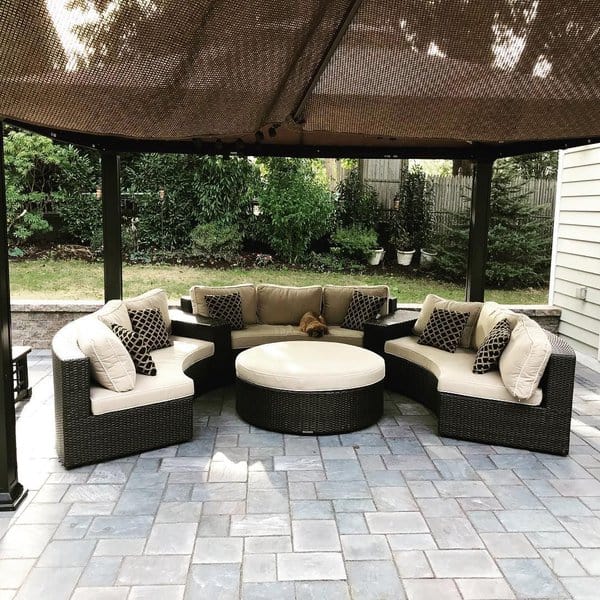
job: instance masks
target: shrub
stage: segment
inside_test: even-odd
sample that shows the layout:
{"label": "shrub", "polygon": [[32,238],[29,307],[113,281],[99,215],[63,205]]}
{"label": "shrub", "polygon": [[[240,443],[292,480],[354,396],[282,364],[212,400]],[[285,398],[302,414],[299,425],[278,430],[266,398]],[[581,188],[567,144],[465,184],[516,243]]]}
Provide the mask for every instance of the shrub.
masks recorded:
{"label": "shrub", "polygon": [[370,253],[377,245],[377,235],[374,229],[365,229],[357,226],[346,228],[339,228],[332,236],[332,242],[340,248],[340,256],[348,258],[358,260],[366,259]]}
{"label": "shrub", "polygon": [[203,258],[221,260],[231,260],[239,254],[242,244],[242,236],[237,227],[233,225],[221,222],[212,222],[198,225],[191,232],[190,237],[194,251]]}
{"label": "shrub", "polygon": [[425,173],[420,165],[416,165],[404,172],[399,191],[400,206],[398,210],[398,218],[402,226],[409,233],[411,249],[419,249],[427,246],[430,240],[433,224],[433,215],[432,211],[433,205],[432,188]]}
{"label": "shrub", "polygon": [[[492,182],[486,275],[486,284],[491,287],[509,289],[521,287],[538,286],[548,282],[551,248],[551,234],[545,228],[542,220],[538,218],[541,209],[530,205],[527,201],[528,192],[522,192],[520,186],[514,184],[508,171],[501,167],[495,170]],[[437,247],[438,255],[433,267],[438,276],[451,281],[464,280],[469,234],[469,212],[466,210],[457,216],[455,225],[451,227],[442,243]]]}
{"label": "shrub", "polygon": [[262,161],[267,171],[264,185],[259,195],[259,203],[262,214],[261,219],[269,236],[269,242],[273,249],[282,259],[295,262],[307,251],[313,241],[317,240],[330,231],[333,208],[331,196],[325,184],[319,181],[310,160],[303,159],[269,158]]}
{"label": "shrub", "polygon": [[102,245],[102,207],[101,200],[96,197],[95,193],[83,193],[60,199],[57,206],[64,230],[66,231],[80,242],[97,248]]}
{"label": "shrub", "polygon": [[[239,230],[245,225],[251,212],[251,201],[255,194],[259,180],[259,173],[255,164],[244,158],[233,158],[229,159],[192,155],[169,155],[147,154],[132,162],[126,169],[126,179],[130,182],[132,191],[142,194],[136,197],[137,216],[139,220],[137,228],[140,249],[181,250],[189,244],[190,233],[197,224],[215,221],[235,225]],[[159,189],[164,189],[164,197],[160,198],[158,194]]]}
{"label": "shrub", "polygon": [[357,168],[353,168],[345,179],[338,184],[336,204],[336,222],[338,227],[346,228],[355,226],[367,229],[375,228],[380,218],[380,207],[378,202],[376,189],[363,181]]}
{"label": "shrub", "polygon": [[[14,246],[28,240],[35,234],[50,231],[52,228],[43,216],[39,208],[26,208],[30,205],[32,200],[31,196],[16,195],[12,189],[7,189],[7,232],[9,245]],[[11,255],[15,256],[20,254],[19,250],[12,248]]]}

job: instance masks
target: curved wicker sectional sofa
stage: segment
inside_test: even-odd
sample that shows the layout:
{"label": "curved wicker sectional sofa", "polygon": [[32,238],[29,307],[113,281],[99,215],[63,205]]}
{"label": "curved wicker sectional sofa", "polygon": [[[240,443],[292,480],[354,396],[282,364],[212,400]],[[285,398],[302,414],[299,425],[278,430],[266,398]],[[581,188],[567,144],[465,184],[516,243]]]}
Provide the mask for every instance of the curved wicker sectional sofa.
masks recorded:
{"label": "curved wicker sectional sofa", "polygon": [[[482,375],[474,374],[471,369],[475,356],[476,348],[460,348],[453,354],[418,344],[414,329],[416,322],[416,318],[405,321],[395,329],[394,337],[385,342],[383,355],[386,363],[386,384],[388,388],[408,396],[423,404],[437,415],[439,436],[507,446],[560,455],[568,455],[575,365],[575,354],[569,345],[550,332],[539,330],[548,339],[549,356],[538,386],[528,398],[517,399],[504,387],[500,373],[496,371]],[[503,309],[503,314],[517,316]]]}
{"label": "curved wicker sectional sofa", "polygon": [[[313,304],[327,316],[332,334],[319,339],[361,345],[384,357],[386,364],[386,386],[421,402],[437,415],[440,435],[455,438],[564,455],[568,453],[575,361],[573,350],[556,336],[547,333],[551,350],[539,387],[528,403],[476,392],[478,387],[448,388],[439,383],[445,379],[435,361],[454,361],[455,372],[469,380],[474,350],[467,348],[436,360],[436,351],[417,345],[413,329],[417,319],[394,313],[365,323],[363,331],[343,329],[339,323],[349,302],[352,288],[334,286],[303,288],[285,288],[281,286],[252,286],[250,308],[244,318],[251,320],[242,331],[233,331],[225,322],[207,317],[193,287],[191,297],[181,298],[181,309],[167,311],[163,306],[173,346],[151,352],[159,373],[158,377],[138,375],[134,389],[129,392],[110,391],[96,384],[91,375],[90,360],[78,346],[78,336],[88,319],[96,319],[111,309],[110,303],[99,311],[67,325],[55,335],[52,346],[55,395],[57,447],[59,458],[67,468],[114,458],[186,441],[192,438],[193,397],[210,389],[233,382],[235,357],[245,348],[268,342],[309,338],[298,330],[297,321],[308,305],[302,299]],[[135,303],[161,290],[154,291],[123,303]],[[393,301],[389,301],[387,288],[383,286],[377,293],[386,296],[393,311]],[[381,312],[389,312],[387,301]],[[206,293],[215,288],[202,288]]]}

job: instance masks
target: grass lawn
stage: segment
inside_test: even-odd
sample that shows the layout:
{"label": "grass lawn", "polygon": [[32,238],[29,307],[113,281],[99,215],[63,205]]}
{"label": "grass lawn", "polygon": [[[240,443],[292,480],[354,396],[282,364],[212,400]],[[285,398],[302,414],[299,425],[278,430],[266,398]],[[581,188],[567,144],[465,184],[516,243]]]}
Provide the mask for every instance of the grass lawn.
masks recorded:
{"label": "grass lawn", "polygon": [[[448,298],[464,299],[464,287],[421,277],[391,275],[393,274],[370,275],[313,272],[271,268],[245,269],[234,268],[226,270],[167,265],[124,265],[124,296],[133,296],[155,287],[166,289],[172,301],[177,302],[180,296],[187,294],[190,287],[195,284],[214,285],[225,285],[248,282],[291,285],[332,284],[387,284],[400,303],[419,303],[427,293],[433,292]],[[15,299],[101,300],[103,296],[103,264],[79,261],[25,260],[10,262],[11,296]],[[486,299],[506,304],[547,304],[547,289],[527,289],[522,290],[490,290],[486,292]]]}

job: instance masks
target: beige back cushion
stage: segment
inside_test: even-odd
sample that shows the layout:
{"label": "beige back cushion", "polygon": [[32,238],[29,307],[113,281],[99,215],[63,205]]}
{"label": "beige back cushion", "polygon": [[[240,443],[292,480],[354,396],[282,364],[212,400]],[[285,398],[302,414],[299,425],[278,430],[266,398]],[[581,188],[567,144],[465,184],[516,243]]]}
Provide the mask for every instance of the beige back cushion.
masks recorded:
{"label": "beige back cushion", "polygon": [[514,397],[520,400],[525,400],[531,397],[537,389],[551,354],[551,345],[544,331],[535,321],[524,315],[518,315],[517,322],[512,332],[510,340],[500,358],[499,367],[501,377],[505,386]]}
{"label": "beige back cushion", "polygon": [[80,349],[90,360],[91,373],[94,379],[102,386],[112,391],[121,392],[129,391],[135,386],[136,376],[134,364],[129,354],[122,343],[107,325],[94,318],[82,318],[78,323],[77,341]]}
{"label": "beige back cushion", "polygon": [[168,308],[168,297],[166,292],[162,289],[157,288],[135,297],[125,300],[125,303],[128,311],[134,311],[148,309],[159,309],[169,332],[171,328],[171,321]]}
{"label": "beige back cushion", "polygon": [[435,308],[470,314],[461,338],[460,347],[469,348],[473,346],[473,335],[475,328],[483,303],[479,302],[463,302],[448,300],[434,294],[428,294],[424,301],[418,318],[413,328],[414,335],[421,335]]}
{"label": "beige back cushion", "polygon": [[249,283],[229,286],[210,287],[212,286],[194,286],[190,289],[190,293],[193,313],[206,317],[210,316],[205,300],[205,295],[227,295],[238,292],[241,298],[243,319],[245,324],[257,324],[257,296],[254,284]]}
{"label": "beige back cushion", "polygon": [[503,319],[507,319],[513,330],[518,320],[518,315],[507,309],[501,307],[496,302],[485,302],[482,308],[475,328],[474,339],[474,346],[478,349],[496,324]]}
{"label": "beige back cushion", "polygon": [[117,324],[129,330],[132,330],[132,325],[128,313],[126,304],[121,300],[109,300],[104,306],[94,313],[94,315],[110,328],[112,324]]}
{"label": "beige back cushion", "polygon": [[320,314],[322,297],[322,286],[316,286],[296,287],[265,284],[259,284],[257,288],[258,321],[265,324],[280,325],[297,325],[304,314],[309,311]]}
{"label": "beige back cushion", "polygon": [[[372,286],[346,286],[326,285],[323,289],[323,315],[326,321],[330,325],[338,325],[343,322],[352,298],[353,291],[357,290],[365,294],[378,297],[389,298],[389,287],[384,285]],[[383,316],[388,314],[388,302],[386,301],[382,306],[380,313]]]}

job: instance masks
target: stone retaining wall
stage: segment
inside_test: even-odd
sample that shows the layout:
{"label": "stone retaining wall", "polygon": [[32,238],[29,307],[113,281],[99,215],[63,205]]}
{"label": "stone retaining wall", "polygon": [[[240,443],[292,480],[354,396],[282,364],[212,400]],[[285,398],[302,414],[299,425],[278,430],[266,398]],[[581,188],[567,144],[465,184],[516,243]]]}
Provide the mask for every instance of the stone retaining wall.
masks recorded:
{"label": "stone retaining wall", "polygon": [[[27,345],[40,349],[50,349],[52,339],[55,333],[68,322],[97,310],[103,304],[98,301],[77,302],[67,301],[16,301],[12,303],[12,341],[14,345]],[[510,306],[515,311],[527,314],[545,328],[557,334],[561,310],[552,306],[541,305]],[[402,304],[397,308],[420,311],[420,304]]]}

